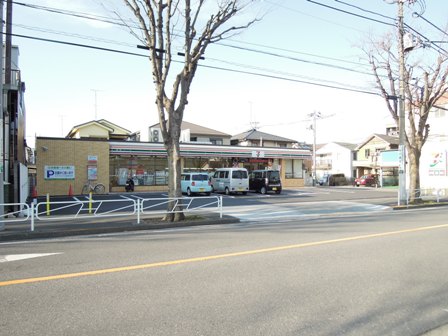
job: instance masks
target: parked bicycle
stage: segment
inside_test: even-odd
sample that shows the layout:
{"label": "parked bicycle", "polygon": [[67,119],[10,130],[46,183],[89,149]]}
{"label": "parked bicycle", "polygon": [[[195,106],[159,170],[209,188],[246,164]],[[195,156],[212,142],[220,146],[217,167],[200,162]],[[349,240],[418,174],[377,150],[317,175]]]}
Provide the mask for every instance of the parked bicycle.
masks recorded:
{"label": "parked bicycle", "polygon": [[104,194],[105,192],[105,186],[102,184],[100,183],[94,184],[93,185],[91,181],[87,181],[85,185],[83,186],[82,190],[82,194],[88,194],[91,192],[98,194]]}

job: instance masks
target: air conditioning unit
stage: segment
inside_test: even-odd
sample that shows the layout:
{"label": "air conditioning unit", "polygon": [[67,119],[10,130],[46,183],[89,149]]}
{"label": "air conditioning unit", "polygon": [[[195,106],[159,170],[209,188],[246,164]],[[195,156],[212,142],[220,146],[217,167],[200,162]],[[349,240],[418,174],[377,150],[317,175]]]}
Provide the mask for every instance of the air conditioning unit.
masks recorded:
{"label": "air conditioning unit", "polygon": [[160,136],[160,130],[158,129],[152,129],[151,134],[152,143],[153,142],[159,142]]}

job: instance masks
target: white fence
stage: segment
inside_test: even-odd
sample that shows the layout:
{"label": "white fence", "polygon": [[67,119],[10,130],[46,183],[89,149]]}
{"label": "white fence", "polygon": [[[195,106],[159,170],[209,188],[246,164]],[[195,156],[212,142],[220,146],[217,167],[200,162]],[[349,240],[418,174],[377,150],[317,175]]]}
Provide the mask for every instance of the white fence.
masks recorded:
{"label": "white fence", "polygon": [[115,217],[123,217],[136,216],[136,224],[140,224],[142,215],[148,216],[182,212],[187,213],[214,212],[218,212],[222,219],[223,209],[222,196],[208,196],[206,197],[153,198],[146,199],[142,198],[134,199],[128,198],[109,200],[96,200],[90,199],[86,200],[54,201],[35,202],[30,205],[26,203],[9,203],[1,204],[5,209],[10,208],[19,208],[19,210],[9,211],[5,210],[3,216],[0,216],[0,221],[4,223],[14,223],[30,221],[30,230],[34,231],[36,222],[43,221],[70,220]]}
{"label": "white fence", "polygon": [[[438,189],[432,188],[430,189],[418,189],[414,191],[414,196],[416,199],[420,199],[424,201],[433,201],[439,203],[443,199],[444,199],[448,198],[448,190],[446,189]],[[409,190],[406,190],[407,199],[407,203],[408,205],[411,197],[411,194]]]}

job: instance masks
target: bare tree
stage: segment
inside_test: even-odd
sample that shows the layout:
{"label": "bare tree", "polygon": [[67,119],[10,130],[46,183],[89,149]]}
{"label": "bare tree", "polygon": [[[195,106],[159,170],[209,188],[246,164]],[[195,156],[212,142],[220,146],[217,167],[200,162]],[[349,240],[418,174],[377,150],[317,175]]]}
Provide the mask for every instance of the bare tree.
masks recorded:
{"label": "bare tree", "polygon": [[[170,197],[181,197],[180,183],[181,169],[181,161],[179,141],[184,111],[188,102],[187,98],[200,61],[203,57],[208,46],[228,37],[233,34],[246,28],[258,20],[253,19],[243,25],[227,27],[226,23],[253,4],[254,0],[215,0],[214,5],[210,1],[202,0],[123,0],[130,9],[138,22],[142,34],[134,34],[148,50],[156,94],[156,102],[160,127],[164,144],[168,157],[169,179],[168,185]],[[183,64],[177,74],[171,75],[173,67],[174,45],[180,39],[183,50]],[[167,214],[165,221],[176,221],[183,220],[185,215],[181,212]],[[171,88],[170,92],[167,90],[169,83]]]}
{"label": "bare tree", "polygon": [[[405,51],[404,56],[405,64],[403,77],[405,96],[405,103],[404,101],[406,120],[405,141],[409,163],[409,176],[410,202],[413,203],[421,201],[419,194],[420,186],[420,160],[422,149],[429,135],[431,125],[427,123],[430,111],[437,103],[440,98],[448,91],[446,80],[448,75],[447,56],[444,52],[435,54],[434,50],[425,49],[421,53]],[[363,48],[367,56],[376,80],[376,84],[395,123],[399,128],[399,113],[397,103],[399,95],[399,61],[395,40],[392,35],[388,35],[379,41],[370,41],[369,48]],[[412,57],[411,53],[418,53]]]}

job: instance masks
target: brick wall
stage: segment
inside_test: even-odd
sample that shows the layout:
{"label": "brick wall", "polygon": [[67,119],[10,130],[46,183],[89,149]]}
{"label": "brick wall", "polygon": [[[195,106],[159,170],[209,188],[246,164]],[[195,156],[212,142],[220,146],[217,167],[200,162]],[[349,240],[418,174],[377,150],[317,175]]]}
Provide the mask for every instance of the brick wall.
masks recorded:
{"label": "brick wall", "polygon": [[[87,180],[88,155],[97,156],[97,175],[98,179],[93,182],[105,184],[106,192],[109,192],[109,143],[106,141],[87,141],[79,139],[45,138],[37,138],[35,150],[36,152],[36,162],[37,180],[36,191],[39,196],[48,194],[53,195],[68,195],[70,187],[71,186],[74,194],[81,194],[82,189]],[[75,180],[49,180],[44,178],[44,166],[75,166]]]}

